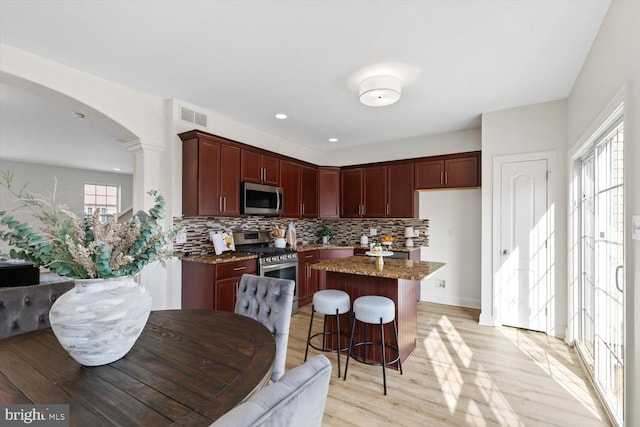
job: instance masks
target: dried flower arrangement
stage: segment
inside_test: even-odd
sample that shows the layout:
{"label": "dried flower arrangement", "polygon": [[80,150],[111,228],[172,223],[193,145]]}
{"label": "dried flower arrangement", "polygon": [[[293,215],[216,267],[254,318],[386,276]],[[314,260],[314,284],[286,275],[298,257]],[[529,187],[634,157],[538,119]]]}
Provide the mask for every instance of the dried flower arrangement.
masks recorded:
{"label": "dried flower arrangement", "polygon": [[0,173],[0,183],[8,189],[21,204],[19,208],[28,207],[40,223],[40,233],[35,232],[31,226],[16,219],[5,211],[0,211],[0,224],[6,231],[0,229],[0,239],[7,241],[12,248],[9,254],[10,258],[21,259],[32,262],[38,267],[44,267],[59,275],[77,279],[108,278],[136,275],[144,266],[156,260],[163,264],[173,255],[167,246],[176,233],[176,227],[164,232],[159,223],[164,214],[164,198],[155,191],[147,192],[155,198],[155,205],[147,212],[139,211],[126,223],[120,223],[113,219],[103,224],[99,222],[100,210],[96,210],[93,215],[82,218],[72,212],[64,205],[58,205],[55,200],[56,185],[50,196],[45,197],[26,191],[24,187],[16,192],[12,186],[13,174],[8,171]]}

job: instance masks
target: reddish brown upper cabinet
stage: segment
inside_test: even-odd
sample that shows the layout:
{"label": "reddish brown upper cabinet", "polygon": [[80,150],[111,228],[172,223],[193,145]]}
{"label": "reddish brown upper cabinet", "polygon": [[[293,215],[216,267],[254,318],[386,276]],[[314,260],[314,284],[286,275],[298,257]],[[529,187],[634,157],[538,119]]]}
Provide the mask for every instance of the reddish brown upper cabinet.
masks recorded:
{"label": "reddish brown upper cabinet", "polygon": [[470,153],[463,153],[446,156],[439,156],[431,160],[421,161],[415,162],[415,189],[420,190],[444,188],[471,188],[480,186],[480,171],[479,167],[480,159],[480,152],[474,152]]}
{"label": "reddish brown upper cabinet", "polygon": [[349,169],[341,170],[340,177],[341,181],[340,194],[340,218],[358,218],[362,217],[363,205],[362,201],[363,193],[362,185],[363,175],[363,168],[357,168],[355,169]]}
{"label": "reddish brown upper cabinet", "polygon": [[224,139],[195,131],[179,134],[183,142],[182,175],[182,212],[184,216],[240,216],[240,190],[239,186],[240,174],[240,148],[226,143]]}
{"label": "reddish brown upper cabinet", "polygon": [[386,217],[391,218],[412,218],[416,216],[417,198],[417,194],[414,189],[414,163],[387,165],[387,194]]}
{"label": "reddish brown upper cabinet", "polygon": [[243,149],[241,156],[241,180],[245,182],[249,182],[270,185],[280,185],[280,160],[276,157],[271,156],[248,150]]}
{"label": "reddish brown upper cabinet", "polygon": [[342,217],[371,218],[410,218],[414,216],[415,197],[413,185],[413,163],[384,166],[369,166],[361,168],[347,169],[341,171],[341,195]]}
{"label": "reddish brown upper cabinet", "polygon": [[303,165],[301,169],[301,204],[302,202],[301,215],[302,218],[318,218],[318,168],[306,166]]}
{"label": "reddish brown upper cabinet", "polygon": [[280,184],[283,189],[283,211],[281,216],[292,218],[316,218],[318,215],[318,203],[317,199],[318,185],[318,172],[316,168],[293,162],[282,160],[280,166]]}
{"label": "reddish brown upper cabinet", "polygon": [[318,172],[319,176],[318,189],[319,209],[318,216],[323,219],[332,219],[339,218],[340,213],[339,209],[340,203],[340,169],[333,167],[320,167]]}

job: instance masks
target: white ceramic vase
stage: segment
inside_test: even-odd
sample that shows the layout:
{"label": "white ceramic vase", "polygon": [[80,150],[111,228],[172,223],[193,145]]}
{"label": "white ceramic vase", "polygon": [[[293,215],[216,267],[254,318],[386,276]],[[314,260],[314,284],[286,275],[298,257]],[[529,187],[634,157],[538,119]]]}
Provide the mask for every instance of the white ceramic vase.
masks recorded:
{"label": "white ceramic vase", "polygon": [[141,333],[148,319],[151,308],[151,296],[144,286],[139,285],[130,277],[120,277],[122,278],[75,280],[76,286],[58,298],[52,306],[49,315],[50,322],[53,332],[64,349],[79,363],[86,366],[97,366],[114,362],[128,353]]}

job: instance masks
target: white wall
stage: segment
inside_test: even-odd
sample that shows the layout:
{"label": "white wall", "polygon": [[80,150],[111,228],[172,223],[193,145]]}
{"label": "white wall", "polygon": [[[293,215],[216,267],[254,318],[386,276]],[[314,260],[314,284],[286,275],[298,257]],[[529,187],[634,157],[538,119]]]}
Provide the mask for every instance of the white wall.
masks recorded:
{"label": "white wall", "polygon": [[371,162],[394,160],[471,151],[481,150],[481,133],[479,128],[469,130],[428,136],[371,145],[364,147],[353,146],[323,153],[323,162],[314,162],[328,166],[341,166],[361,164]]}
{"label": "white wall", "polygon": [[[421,259],[446,263],[445,268],[439,271],[432,277],[421,282],[421,300],[451,305],[480,308],[481,286],[481,189],[466,189],[462,190],[444,190],[419,192],[419,217],[429,219],[429,246],[421,248]],[[445,288],[438,287],[438,280],[445,280]]]}
{"label": "white wall", "polygon": [[631,240],[631,215],[640,215],[640,141],[640,29],[640,2],[614,0],[611,5],[589,54],[579,74],[568,100],[568,148],[577,143],[614,96],[626,85],[624,158],[625,162],[625,242],[626,246],[625,261],[625,304],[626,336],[625,351],[625,426],[640,426],[640,331],[640,240]]}
{"label": "white wall", "polygon": [[562,183],[566,182],[566,172],[567,104],[566,100],[552,102],[487,113],[482,115],[482,290],[482,308],[480,323],[490,325],[500,323],[494,293],[493,271],[494,257],[499,256],[499,249],[494,245],[493,214],[493,176],[500,171],[493,171],[493,163],[496,156],[547,151],[555,151],[557,170],[552,170],[556,188],[552,198],[560,202],[554,205],[555,241],[554,249],[555,259],[555,284],[553,284],[555,309],[553,314],[551,334],[564,337],[567,323],[566,294],[566,226],[567,222],[566,197],[566,188]]}
{"label": "white wall", "polygon": [[[54,189],[54,179],[57,180],[56,199],[59,203],[66,204],[72,212],[81,214],[84,209],[84,183],[91,183],[113,185],[121,187],[121,206],[123,210],[132,206],[132,175],[111,173],[46,165],[19,162],[0,159],[0,170],[4,172],[11,171],[14,175],[13,185],[17,191],[26,184],[28,191],[38,194],[47,195]],[[0,210],[10,210],[16,208],[15,197],[4,187],[0,187]],[[26,212],[22,210],[14,216],[23,221],[33,221],[32,216]],[[6,242],[1,242],[0,250],[6,251]]]}

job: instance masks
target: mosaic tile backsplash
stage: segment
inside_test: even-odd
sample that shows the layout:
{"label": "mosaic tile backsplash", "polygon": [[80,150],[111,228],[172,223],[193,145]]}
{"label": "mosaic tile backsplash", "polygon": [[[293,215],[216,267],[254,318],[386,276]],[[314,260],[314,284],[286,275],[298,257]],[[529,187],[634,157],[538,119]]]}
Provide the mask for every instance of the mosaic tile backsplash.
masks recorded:
{"label": "mosaic tile backsplash", "polygon": [[174,223],[187,233],[187,243],[183,244],[174,243],[174,251],[178,253],[191,254],[209,254],[214,252],[213,246],[209,239],[209,232],[231,232],[239,230],[271,230],[275,228],[287,228],[291,222],[295,226],[298,245],[304,245],[320,243],[321,239],[318,234],[325,224],[334,231],[334,236],[330,239],[330,243],[335,244],[355,245],[360,243],[360,238],[364,233],[368,236],[372,228],[377,228],[377,235],[369,238],[369,242],[375,242],[385,235],[391,235],[394,239],[394,244],[404,246],[406,239],[404,235],[405,227],[412,226],[419,232],[418,236],[413,238],[414,246],[428,246],[428,219],[342,219],[332,220],[310,219],[295,219],[255,216],[233,218],[227,217],[173,217]]}

